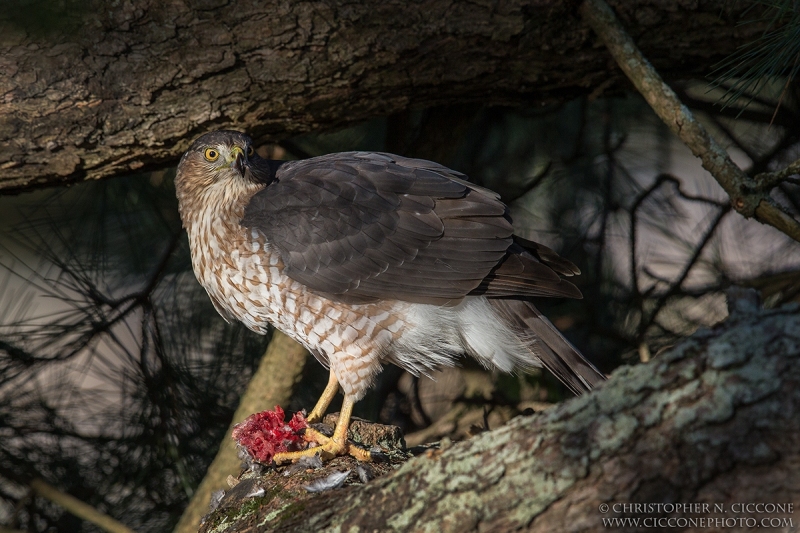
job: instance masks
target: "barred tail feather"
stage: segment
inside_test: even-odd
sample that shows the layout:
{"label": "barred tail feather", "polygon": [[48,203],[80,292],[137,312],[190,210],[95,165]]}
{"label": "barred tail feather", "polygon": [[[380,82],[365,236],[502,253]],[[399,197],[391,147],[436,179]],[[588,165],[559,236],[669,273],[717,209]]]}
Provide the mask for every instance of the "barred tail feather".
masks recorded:
{"label": "barred tail feather", "polygon": [[506,299],[491,299],[489,301],[494,309],[503,317],[534,357],[547,369],[576,394],[590,391],[607,378],[591,363],[559,332],[557,328],[530,303],[526,301]]}

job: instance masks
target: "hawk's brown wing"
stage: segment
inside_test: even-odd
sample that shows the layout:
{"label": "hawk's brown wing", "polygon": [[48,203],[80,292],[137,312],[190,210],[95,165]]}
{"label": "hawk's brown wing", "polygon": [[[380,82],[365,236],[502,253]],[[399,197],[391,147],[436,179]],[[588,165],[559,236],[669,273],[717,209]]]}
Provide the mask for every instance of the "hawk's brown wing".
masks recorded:
{"label": "hawk's brown wing", "polygon": [[[515,240],[506,207],[495,193],[467,183],[460,174],[435,163],[386,154],[350,152],[285,163],[276,172],[274,181],[250,199],[241,224],[261,231],[282,257],[287,275],[314,290],[354,301],[393,299],[422,303],[454,304],[472,292],[493,296],[580,296],[580,292],[540,260],[535,251],[526,251],[525,241]],[[571,264],[544,248],[561,261],[551,265],[561,271],[561,263]]]}

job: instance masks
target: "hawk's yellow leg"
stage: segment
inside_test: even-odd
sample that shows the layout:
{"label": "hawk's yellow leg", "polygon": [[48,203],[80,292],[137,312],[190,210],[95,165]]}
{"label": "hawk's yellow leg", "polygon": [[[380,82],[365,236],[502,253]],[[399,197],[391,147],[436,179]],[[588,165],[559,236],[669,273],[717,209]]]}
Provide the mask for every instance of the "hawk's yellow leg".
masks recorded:
{"label": "hawk's yellow leg", "polygon": [[329,377],[329,381],[319,400],[313,409],[306,418],[308,423],[313,423],[320,422],[326,411],[339,389],[339,384],[335,375],[332,370]]}
{"label": "hawk's yellow leg", "polygon": [[[321,396],[313,409],[306,418],[307,423],[316,423],[321,421],[329,406],[339,389],[339,383],[333,371],[330,371],[329,380]],[[325,444],[331,439],[313,428],[306,428],[304,435],[306,440],[316,442],[319,444]]]}
{"label": "hawk's yellow leg", "polygon": [[[308,423],[315,423],[321,421],[329,406],[339,389],[339,383],[333,371],[330,371],[329,380],[321,396],[313,409],[306,418]],[[305,432],[306,440],[316,442],[319,444],[325,444],[331,439],[313,428],[307,428]]]}

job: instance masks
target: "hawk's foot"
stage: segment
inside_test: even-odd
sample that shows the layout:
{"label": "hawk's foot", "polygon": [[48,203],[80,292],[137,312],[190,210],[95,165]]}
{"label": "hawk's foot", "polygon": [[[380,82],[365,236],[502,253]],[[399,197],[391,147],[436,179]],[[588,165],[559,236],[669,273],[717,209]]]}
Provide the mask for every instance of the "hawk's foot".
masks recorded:
{"label": "hawk's foot", "polygon": [[336,439],[327,437],[314,430],[311,430],[315,435],[313,439],[309,438],[308,440],[317,440],[316,437],[320,437],[321,445],[312,447],[305,450],[293,452],[284,452],[278,453],[273,456],[273,461],[278,465],[284,464],[297,461],[304,457],[311,457],[319,452],[321,460],[329,460],[335,457],[345,455],[349,455],[363,462],[371,462],[372,458],[370,452],[362,449],[355,445],[347,441],[342,442]]}
{"label": "hawk's foot", "polygon": [[291,462],[319,453],[322,460],[328,460],[337,456],[348,454],[361,461],[368,462],[372,460],[372,456],[370,452],[362,449],[349,442],[347,438],[347,433],[355,401],[347,395],[345,396],[339,418],[332,437],[328,437],[311,428],[306,428],[303,436],[305,440],[319,442],[319,446],[296,452],[286,452],[275,454],[272,460],[277,464]]}
{"label": "hawk's foot", "polygon": [[[368,462],[372,460],[371,453],[356,446],[348,441],[347,435],[353,408],[355,402],[352,397],[345,394],[339,418],[332,437],[328,437],[313,428],[306,428],[303,435],[304,440],[318,442],[319,446],[295,452],[285,452],[274,454],[273,461],[277,464],[281,464],[296,461],[304,457],[312,456],[319,452],[321,460],[328,460],[334,457],[348,454],[361,461]],[[310,417],[318,418],[320,412],[324,412],[329,402],[327,397],[332,395],[331,391],[335,392],[333,385],[335,381],[332,377],[321,400],[311,413]]]}

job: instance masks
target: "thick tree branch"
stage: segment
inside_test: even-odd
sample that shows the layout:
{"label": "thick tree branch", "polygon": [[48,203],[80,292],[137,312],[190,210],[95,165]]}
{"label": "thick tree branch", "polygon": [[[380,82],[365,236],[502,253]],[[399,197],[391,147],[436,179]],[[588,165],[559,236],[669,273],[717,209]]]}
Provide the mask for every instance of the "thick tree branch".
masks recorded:
{"label": "thick tree branch", "polygon": [[[512,105],[563,101],[599,88],[613,89],[619,78],[576,14],[574,2],[515,0],[498,3],[431,1],[420,5],[396,0],[377,2],[245,1],[190,3],[136,0],[102,4],[102,9],[85,8],[71,30],[36,31],[0,22],[0,191],[104,177],[174,164],[196,134],[223,127],[247,130],[259,141],[276,141],[298,133],[343,127],[374,116],[385,116],[413,108],[469,103]],[[759,36],[759,24],[735,25],[748,3],[723,0],[655,6],[648,0],[617,1],[619,16],[635,22],[640,43],[665,75],[682,78],[706,74],[708,67],[731,53],[741,42]]]}
{"label": "thick tree branch", "polygon": [[660,118],[691,150],[694,155],[701,159],[703,167],[708,170],[731,198],[732,207],[746,217],[754,217],[761,222],[775,227],[795,240],[800,241],[800,223],[784,211],[754,179],[748,176],[732,161],[726,152],[694,117],[690,110],[682,104],[675,93],[662,79],[656,70],[644,56],[608,5],[604,0],[585,0],[580,9],[581,14],[607,47],[619,66]]}

